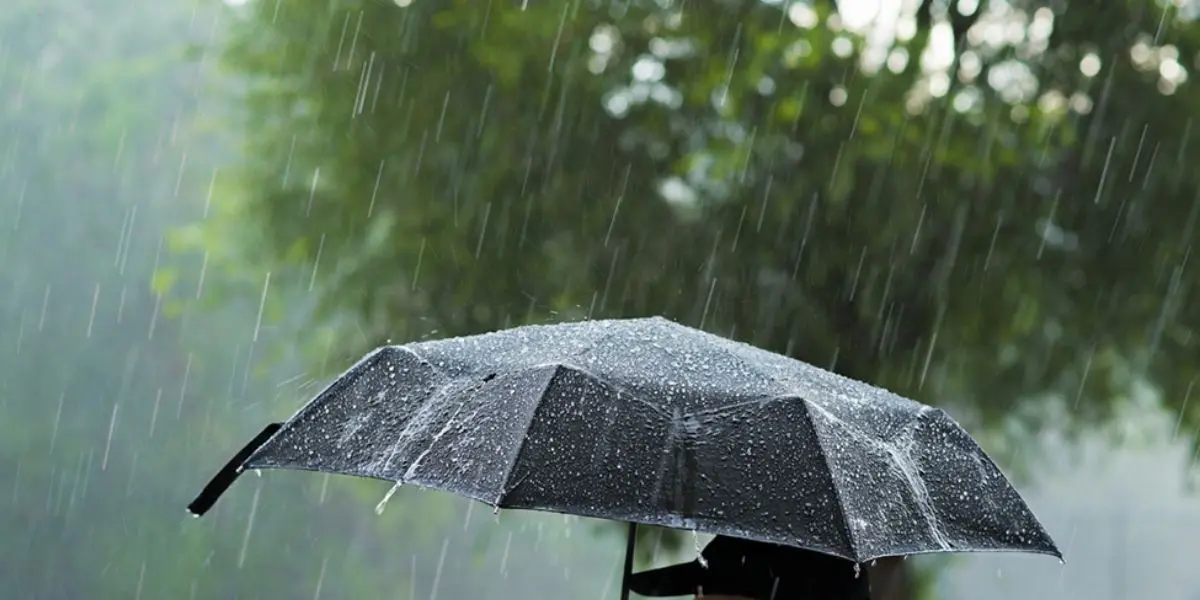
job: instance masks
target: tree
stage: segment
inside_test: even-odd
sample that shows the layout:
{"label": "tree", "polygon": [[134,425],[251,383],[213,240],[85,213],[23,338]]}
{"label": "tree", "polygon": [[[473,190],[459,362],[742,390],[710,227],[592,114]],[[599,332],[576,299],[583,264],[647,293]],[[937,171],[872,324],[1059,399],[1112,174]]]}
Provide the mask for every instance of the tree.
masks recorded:
{"label": "tree", "polygon": [[1200,50],[1194,16],[1172,6],[1133,1],[1086,7],[1036,3],[922,2],[889,40],[853,32],[832,3],[674,2],[469,3],[462,0],[407,2],[340,0],[320,5],[280,0],[249,5],[232,32],[224,63],[247,83],[243,120],[249,156],[206,225],[180,233],[180,247],[242,243],[218,265],[235,277],[248,257],[300,273],[332,323],[349,317],[364,333],[359,349],[384,340],[462,334],[544,319],[664,314],[945,406],[999,447],[1009,433],[1049,426],[1080,428],[1104,422],[1134,380],[1150,379],[1187,433],[1200,426],[1200,411],[1187,402],[1196,374],[1196,282],[1186,267],[1200,211],[1197,176],[1184,166],[1196,137],[1189,110],[1200,99],[1184,65]]}
{"label": "tree", "polygon": [[[345,520],[307,518],[308,528],[295,528],[296,515],[279,510],[259,515],[254,527],[263,541],[242,546],[253,494],[230,499],[232,510],[203,525],[180,528],[185,495],[201,483],[216,456],[197,451],[215,440],[236,439],[234,428],[215,428],[212,416],[224,406],[206,399],[223,397],[230,380],[229,333],[244,331],[246,319],[234,305],[221,312],[168,320],[150,281],[162,253],[162,229],[200,214],[219,145],[187,128],[204,96],[196,91],[205,69],[179,59],[180,43],[210,32],[192,26],[211,22],[213,11],[180,3],[88,4],[17,1],[0,11],[0,214],[0,336],[7,341],[0,351],[0,481],[4,481],[6,517],[0,521],[1,596],[58,598],[233,597],[250,588],[263,598],[311,595],[319,571],[299,561],[319,552],[328,557],[355,556],[353,549],[318,547],[311,551],[278,552],[311,536],[346,530]],[[325,588],[346,597],[377,595],[383,576],[366,561],[350,561]],[[275,387],[253,382],[244,389],[253,395]],[[198,289],[194,271],[178,282]],[[250,362],[243,347],[233,371]],[[264,491],[264,502],[287,497]]]}

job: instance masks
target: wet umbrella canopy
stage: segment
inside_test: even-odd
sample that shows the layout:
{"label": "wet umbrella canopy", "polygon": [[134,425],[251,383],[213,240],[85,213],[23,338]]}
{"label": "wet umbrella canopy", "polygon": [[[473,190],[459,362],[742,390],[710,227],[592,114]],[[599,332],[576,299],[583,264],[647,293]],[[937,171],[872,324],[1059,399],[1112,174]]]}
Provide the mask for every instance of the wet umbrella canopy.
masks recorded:
{"label": "wet umbrella canopy", "polygon": [[885,556],[950,551],[1027,551],[1061,556],[1052,540],[995,464],[947,413],[786,357],[657,318],[522,327],[483,335],[380,348],[361,360],[278,429],[269,428],[236,457],[189,508],[198,515],[207,510],[240,470],[282,468],[348,474],[446,490],[499,507],[543,510],[686,529],[797,546],[861,562]]}

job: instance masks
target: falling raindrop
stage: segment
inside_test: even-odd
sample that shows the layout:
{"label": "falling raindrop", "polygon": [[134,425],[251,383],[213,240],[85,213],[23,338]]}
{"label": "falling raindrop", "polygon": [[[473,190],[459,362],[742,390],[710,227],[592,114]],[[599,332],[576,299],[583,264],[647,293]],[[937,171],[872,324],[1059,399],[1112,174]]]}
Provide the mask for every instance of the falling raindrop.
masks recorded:
{"label": "falling raindrop", "polygon": [[329,482],[331,478],[331,474],[325,474],[323,477],[318,499],[318,504],[320,505],[325,503],[327,495],[328,487]]}
{"label": "falling raindrop", "polygon": [[328,562],[328,556],[323,557],[316,584],[313,596],[313,600],[319,600],[324,584]]}
{"label": "falling raindrop", "polygon": [[508,576],[508,563],[513,537],[513,533],[509,531],[504,546],[501,558],[501,571],[502,577],[507,578]]}
{"label": "falling raindrop", "polygon": [[251,507],[247,519],[240,550],[238,555],[237,566],[239,570],[244,567],[247,556],[248,548],[256,516],[262,487],[256,487],[252,498]]}
{"label": "falling raindrop", "polygon": [[429,598],[431,600],[436,600],[437,595],[439,590],[449,544],[449,538],[444,538],[435,572],[432,588]]}

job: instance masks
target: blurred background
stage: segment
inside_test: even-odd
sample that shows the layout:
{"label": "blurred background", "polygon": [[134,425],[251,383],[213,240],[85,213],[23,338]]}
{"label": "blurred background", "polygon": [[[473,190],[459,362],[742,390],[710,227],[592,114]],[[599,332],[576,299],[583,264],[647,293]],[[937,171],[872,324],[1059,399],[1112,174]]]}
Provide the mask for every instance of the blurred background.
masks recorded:
{"label": "blurred background", "polygon": [[[372,510],[390,485],[279,471],[243,479],[209,517],[192,521],[183,508],[216,468],[266,421],[284,418],[362,354],[379,343],[474,333],[522,323],[659,314],[802,359],[945,408],[970,430],[1020,486],[1068,559],[984,555],[910,559],[894,599],[1200,599],[1200,500],[1192,494],[1200,413],[1200,304],[1194,248],[1200,216],[1200,89],[1189,77],[1200,62],[1200,8],[1190,0],[1118,0],[1101,4],[1048,0],[566,0],[558,3],[509,0],[95,0],[9,0],[0,14],[0,506],[0,598],[441,598],[615,597],[623,543],[621,526],[553,515],[500,513],[434,492],[403,489],[380,516]],[[691,535],[646,531],[641,565],[694,553]]]}

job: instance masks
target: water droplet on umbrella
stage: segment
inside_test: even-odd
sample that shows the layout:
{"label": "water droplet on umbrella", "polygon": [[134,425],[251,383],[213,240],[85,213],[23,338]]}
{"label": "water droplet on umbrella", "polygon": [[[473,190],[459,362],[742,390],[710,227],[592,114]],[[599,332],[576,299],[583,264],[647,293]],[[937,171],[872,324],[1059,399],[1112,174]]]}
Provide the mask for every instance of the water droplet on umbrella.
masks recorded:
{"label": "water droplet on umbrella", "polygon": [[708,563],[702,553],[702,549],[700,544],[698,532],[693,529],[692,534],[697,560],[702,567],[708,569]]}
{"label": "water droplet on umbrella", "polygon": [[403,482],[397,481],[388,491],[377,505],[376,504],[375,511],[376,515],[382,515],[388,502],[401,486]]}

